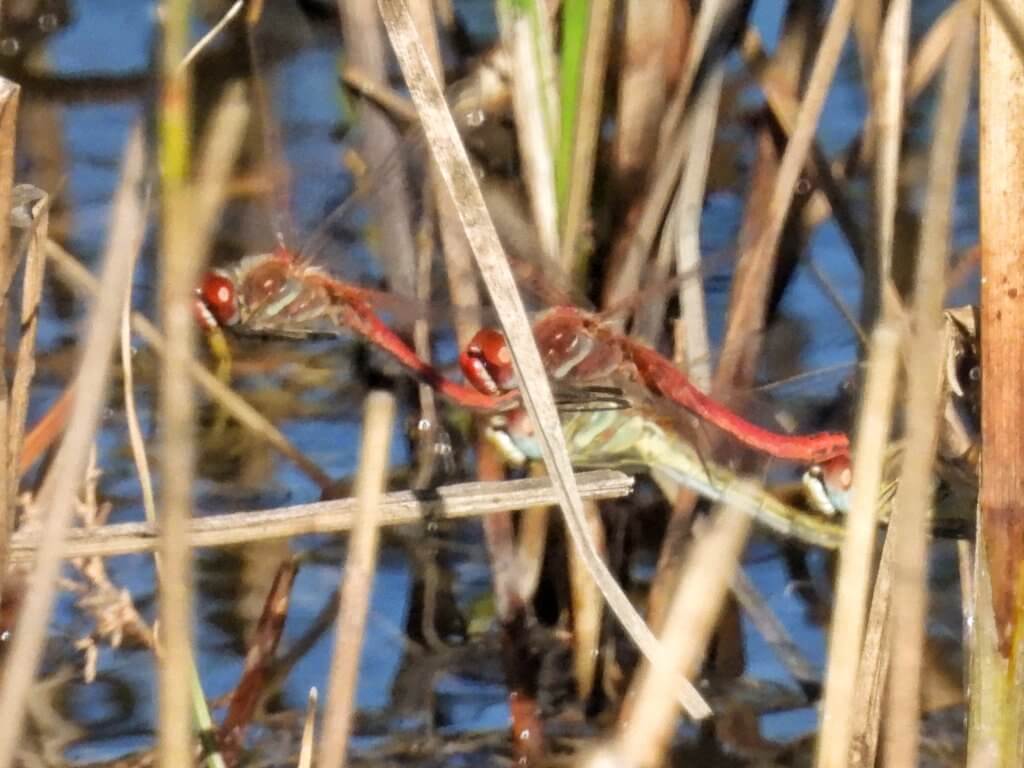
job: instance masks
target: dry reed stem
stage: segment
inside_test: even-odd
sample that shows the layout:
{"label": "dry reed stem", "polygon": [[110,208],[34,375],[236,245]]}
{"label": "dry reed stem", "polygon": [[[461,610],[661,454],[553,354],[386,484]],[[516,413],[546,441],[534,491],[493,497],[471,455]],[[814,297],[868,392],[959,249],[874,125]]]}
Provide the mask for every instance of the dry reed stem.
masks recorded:
{"label": "dry reed stem", "polygon": [[[9,218],[12,208],[15,165],[15,148],[20,86],[0,76],[0,359],[6,358],[6,346],[9,286],[16,270],[16,257],[11,247]],[[14,511],[13,500],[16,494],[16,480],[7,469],[18,461],[18,453],[6,438],[11,432],[11,394],[8,388],[6,373],[0,370],[0,436],[4,437],[0,446],[0,569],[0,574],[6,573],[7,561],[7,547],[14,524]]]}
{"label": "dry reed stem", "polygon": [[[615,615],[644,655],[660,663],[664,651],[605,566],[588,535],[585,518],[567,451],[559,417],[552,398],[545,371],[535,344],[522,302],[465,151],[439,85],[434,77],[414,25],[403,0],[378,0],[379,8],[421,119],[429,144],[457,208],[471,246],[502,323],[509,344],[525,407],[537,433],[548,472],[555,480],[563,515],[570,535]],[[679,677],[677,681],[686,711],[697,720],[710,714],[710,708],[692,685]]]}
{"label": "dry reed stem", "polygon": [[1019,16],[1019,7],[1016,12],[1005,0],[984,0],[984,4],[998,20],[1001,32],[1005,35],[1013,50],[1013,54],[1019,58],[1024,56],[1024,26]]}
{"label": "dry reed stem", "polygon": [[158,415],[160,424],[159,463],[161,478],[158,519],[160,574],[158,598],[160,652],[158,667],[159,696],[157,758],[161,766],[184,766],[192,763],[194,746],[190,694],[192,659],[192,554],[186,540],[191,513],[195,455],[193,383],[179,372],[192,357],[196,328],[194,317],[194,291],[199,275],[198,242],[192,220],[197,210],[189,178],[191,163],[191,81],[188,69],[178,68],[187,51],[191,13],[189,0],[170,0],[165,7],[158,127],[161,198],[161,221],[159,241],[159,289],[160,323],[167,342],[161,368]]}
{"label": "dry reed stem", "polygon": [[370,76],[359,67],[348,64],[343,67],[341,74],[341,79],[344,85],[370,101],[393,117],[408,125],[415,125],[418,121],[418,116],[413,105],[406,97],[380,81]]}
{"label": "dry reed stem", "polygon": [[[520,565],[519,590],[525,601],[530,602],[535,594],[540,580],[546,547],[550,513],[550,506],[532,506],[522,511],[520,517],[517,541],[517,558]],[[544,477],[544,469],[534,462],[530,468],[531,477]]]}
{"label": "dry reed stem", "polygon": [[[391,286],[402,295],[412,296],[416,294],[413,278],[415,274],[415,245],[411,230],[412,208],[406,169],[399,163],[378,181],[379,187],[373,218],[379,222],[381,261]],[[347,62],[358,67],[368,76],[385,83],[388,79],[387,53],[380,25],[380,20],[373,0],[337,0]],[[363,154],[371,168],[383,167],[400,149],[401,137],[388,118],[375,107],[367,104],[360,117]]]}
{"label": "dry reed stem", "polygon": [[[50,199],[45,193],[31,205],[31,219],[22,285],[19,337],[13,378],[9,392],[9,406],[7,412],[7,466],[0,465],[0,472],[6,472],[5,486],[7,491],[7,498],[0,497],[0,505],[6,510],[14,510],[20,475],[22,449],[32,381],[36,370],[35,346],[46,261],[44,245],[48,236]],[[0,574],[7,574],[10,537],[13,531],[5,515],[0,514]],[[6,325],[6,315],[0,323],[0,330]],[[4,302],[0,300],[0,312],[5,312]],[[0,577],[0,589],[4,579]]]}
{"label": "dry reed stem", "polygon": [[896,768],[916,765],[919,735],[920,673],[927,599],[927,517],[931,502],[931,475],[937,447],[944,345],[942,341],[945,272],[950,250],[950,225],[955,194],[962,132],[969,101],[976,30],[975,16],[968,14],[952,44],[935,117],[915,279],[907,390],[915,395],[908,402],[907,442],[915,448],[905,454],[895,504],[895,561],[900,566],[893,587],[893,622],[899,629],[899,638],[893,637],[892,662],[888,700],[889,721],[885,750],[886,765]]}
{"label": "dry reed stem", "polygon": [[64,541],[78,488],[81,483],[105,398],[111,355],[116,338],[120,308],[131,271],[127,266],[140,246],[144,231],[143,211],[135,191],[143,176],[144,161],[141,129],[132,130],[126,149],[121,180],[114,198],[110,235],[103,262],[102,287],[90,316],[77,373],[76,394],[66,436],[37,497],[40,508],[47,510],[34,573],[17,621],[18,630],[9,649],[8,664],[0,689],[0,768],[11,766],[17,750],[29,690],[44,647],[52,603],[56,592]]}
{"label": "dry reed stem", "polygon": [[594,175],[594,169],[601,121],[608,52],[614,4],[611,0],[591,0],[590,11],[576,124],[574,133],[572,167],[560,241],[562,250],[560,260],[563,270],[571,274],[578,273],[582,267],[580,241],[587,222]]}
{"label": "dry reed stem", "polygon": [[[426,519],[449,520],[476,517],[514,510],[533,505],[557,503],[558,497],[549,480],[540,478],[486,483],[471,483],[443,486],[428,493],[407,491],[388,494],[382,503],[381,526],[421,523]],[[193,548],[222,547],[316,533],[330,533],[351,530],[354,520],[354,500],[350,498],[264,510],[197,517],[191,521],[188,534],[189,546]],[[154,526],[144,523],[110,524],[91,531],[71,531],[59,552],[60,557],[110,556],[155,551],[157,531]],[[578,474],[577,483],[583,499],[619,498],[630,494],[633,488],[633,478],[618,471],[602,470]],[[17,532],[11,540],[12,562],[30,562],[43,545],[40,532]]]}
{"label": "dry reed stem", "polygon": [[731,584],[732,593],[737,602],[747,615],[754,627],[766,642],[790,675],[802,685],[819,686],[821,675],[815,664],[811,662],[792,639],[785,626],[773,612],[753,582],[741,568],[737,568],[733,574]]}
{"label": "dry reed stem", "polygon": [[521,155],[520,165],[528,194],[533,221],[544,262],[553,263],[559,256],[558,208],[555,184],[555,164],[553,150],[559,133],[558,124],[559,116],[552,34],[539,0],[524,2],[498,0],[497,10],[503,43],[509,54],[512,76],[511,88],[518,149]]}
{"label": "dry reed stem", "polygon": [[[805,214],[815,225],[827,216],[832,216],[840,228],[858,262],[863,262],[865,249],[859,226],[841,184],[841,178],[832,167],[826,155],[817,143],[812,141],[806,169],[812,176],[817,185]],[[794,130],[800,106],[796,92],[776,66],[765,66],[764,53],[759,35],[755,29],[749,27],[742,46],[748,66],[757,78],[773,115],[785,133],[790,136]]]}
{"label": "dry reed stem", "polygon": [[[577,694],[581,701],[587,701],[593,689],[599,655],[603,617],[603,603],[600,593],[575,548],[570,547],[568,557],[572,622],[573,667]],[[607,556],[605,527],[597,504],[593,502],[585,502],[590,534],[598,550]]]}
{"label": "dry reed stem", "polygon": [[666,147],[682,124],[698,72],[705,58],[713,32],[729,15],[736,12],[741,6],[742,0],[709,0],[701,3],[690,31],[690,39],[686,51],[686,60],[675,92],[666,110],[658,136],[659,161],[668,157]]}
{"label": "dry reed stem", "polygon": [[780,164],[775,186],[769,206],[769,213],[766,225],[754,248],[757,252],[774,252],[778,247],[785,221],[790,209],[796,184],[814,140],[817,123],[848,32],[855,3],[854,0],[836,0],[824,29],[820,45],[811,70],[806,89],[794,122],[792,131]]}
{"label": "dry reed stem", "polygon": [[[329,490],[334,483],[318,465],[299,451],[272,423],[242,397],[194,359],[189,359],[184,366],[184,372],[210,397],[241,423],[291,461],[324,491]],[[55,241],[51,240],[47,242],[47,251],[57,275],[76,292],[94,297],[99,291],[99,281],[74,257]],[[150,321],[141,314],[132,312],[132,329],[159,355],[165,355],[166,343],[164,337]]]}
{"label": "dry reed stem", "polygon": [[181,60],[177,66],[178,73],[189,67],[194,60],[209,46],[238,15],[245,6],[244,0],[236,0],[216,23],[195,44]]}
{"label": "dry reed stem", "polygon": [[306,713],[303,728],[299,757],[297,763],[297,768],[312,768],[315,742],[315,730],[318,695],[317,689],[314,687],[309,690]]}
{"label": "dry reed stem", "polygon": [[[858,58],[861,66],[862,80],[865,91],[870,92],[873,80],[877,76],[876,57],[879,57],[878,44],[880,37],[882,10],[881,0],[867,0],[858,4],[855,10],[853,23],[855,40],[858,51]],[[873,104],[870,109],[875,109]],[[884,67],[884,61],[880,65]]]}
{"label": "dry reed stem", "polygon": [[894,538],[890,532],[886,536],[874,585],[860,658],[858,664],[854,698],[851,713],[849,765],[853,768],[875,768],[879,729],[885,696],[891,649],[891,593],[895,569],[893,560]]}
{"label": "dry reed stem", "polygon": [[869,253],[869,262],[865,267],[864,307],[861,315],[867,328],[872,325],[879,308],[883,308],[883,316],[897,312],[899,308],[885,306],[887,294],[881,287],[891,273],[899,190],[899,165],[903,130],[904,87],[909,43],[910,19],[910,0],[896,0],[890,4],[884,23],[879,51],[879,66],[875,72],[875,81],[872,93],[875,103],[872,112],[875,123],[873,131],[877,147],[875,160],[873,205],[876,221],[873,246]]}
{"label": "dry reed stem", "polygon": [[666,103],[666,51],[669,43],[671,4],[668,0],[627,0],[622,4],[621,36],[618,40],[617,101],[615,108],[615,132],[612,144],[611,169],[615,183],[632,190],[650,166],[659,147],[652,140],[664,115]]}
{"label": "dry reed stem", "polygon": [[840,550],[831,625],[829,633],[828,662],[816,763],[819,768],[840,768],[847,764],[852,724],[850,713],[855,701],[854,696],[870,582],[877,529],[878,501],[891,422],[899,364],[900,333],[891,324],[883,323],[873,332],[867,377],[856,432],[852,485],[853,493],[845,540]]}
{"label": "dry reed stem", "polygon": [[716,62],[697,98],[689,158],[677,197],[677,210],[674,216],[676,243],[676,272],[682,279],[677,293],[681,312],[676,325],[677,340],[675,345],[677,364],[685,358],[685,369],[690,378],[702,391],[709,392],[712,382],[712,358],[708,330],[706,305],[701,264],[700,233],[709,166],[714,144],[720,100],[725,74],[724,67]]}
{"label": "dry reed stem", "polygon": [[369,394],[365,402],[360,461],[356,479],[356,503],[355,524],[350,537],[340,593],[339,616],[328,683],[324,717],[331,727],[323,729],[317,763],[322,768],[333,768],[345,765],[347,748],[355,709],[355,693],[378,552],[380,503],[383,497],[389,463],[395,408],[394,397],[387,393],[378,391]]}
{"label": "dry reed stem", "polygon": [[[698,671],[728,592],[730,583],[747,539],[752,521],[746,514],[721,506],[704,533],[697,538],[678,582],[660,636],[663,648],[671,649],[673,667],[689,678]],[[633,682],[629,695],[633,700],[629,720],[621,723],[610,751],[619,766],[660,766],[679,711],[673,695],[673,679],[655,666],[645,662]]]}
{"label": "dry reed stem", "polygon": [[[32,380],[35,373],[35,346],[38,323],[38,310],[41,299],[46,265],[45,244],[48,238],[50,198],[44,193],[31,207],[31,229],[27,246],[20,312],[20,335],[10,393],[10,405],[8,431],[8,451],[7,479],[10,496],[8,503],[13,505],[20,475],[20,461]],[[1,549],[5,552],[7,542],[5,537]],[[0,531],[10,532],[0,525]],[[0,567],[0,573],[5,573],[6,569]]]}
{"label": "dry reed stem", "polygon": [[1024,186],[1024,148],[1020,133],[1024,94],[1021,86],[1024,64],[1015,49],[1013,27],[1004,17],[1022,18],[1019,4],[1011,4],[1012,13],[989,1],[981,4],[979,131],[979,192],[981,259],[981,356],[983,369],[981,426],[982,466],[973,580],[975,589],[967,765],[972,766],[1018,766],[1024,758],[1024,700],[1021,659],[1024,654],[1024,513],[1021,502],[1024,485],[1024,430],[1020,429],[1024,404],[1019,385],[1024,356],[1021,336],[1024,319],[1021,309],[1022,278],[1020,264],[1024,235],[1019,218],[1006,212]]}

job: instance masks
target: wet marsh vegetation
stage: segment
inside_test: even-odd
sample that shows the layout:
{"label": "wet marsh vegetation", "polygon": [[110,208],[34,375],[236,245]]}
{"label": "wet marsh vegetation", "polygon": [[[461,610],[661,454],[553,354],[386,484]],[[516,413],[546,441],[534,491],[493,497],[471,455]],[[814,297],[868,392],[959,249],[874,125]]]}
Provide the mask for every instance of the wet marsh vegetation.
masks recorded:
{"label": "wet marsh vegetation", "polygon": [[1020,765],[1020,488],[1018,275],[1024,235],[1005,203],[1024,191],[1017,150],[1024,16],[1009,0],[788,1],[706,0],[167,2],[0,2],[0,208],[11,213],[0,239],[5,376],[0,380],[0,630],[0,765],[620,765],[899,766]]}

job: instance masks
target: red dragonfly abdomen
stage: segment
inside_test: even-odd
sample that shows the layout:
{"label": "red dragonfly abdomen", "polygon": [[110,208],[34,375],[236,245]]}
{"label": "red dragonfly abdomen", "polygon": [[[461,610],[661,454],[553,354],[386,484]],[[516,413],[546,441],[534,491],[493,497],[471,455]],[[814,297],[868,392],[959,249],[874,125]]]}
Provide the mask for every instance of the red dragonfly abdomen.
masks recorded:
{"label": "red dragonfly abdomen", "polygon": [[812,464],[820,464],[849,454],[849,440],[846,434],[839,432],[824,432],[805,435],[791,435],[775,432],[754,424],[701,391],[674,365],[652,349],[631,340],[623,339],[628,346],[628,354],[647,388],[662,396],[679,404],[696,415],[718,427],[749,447],[777,458]]}

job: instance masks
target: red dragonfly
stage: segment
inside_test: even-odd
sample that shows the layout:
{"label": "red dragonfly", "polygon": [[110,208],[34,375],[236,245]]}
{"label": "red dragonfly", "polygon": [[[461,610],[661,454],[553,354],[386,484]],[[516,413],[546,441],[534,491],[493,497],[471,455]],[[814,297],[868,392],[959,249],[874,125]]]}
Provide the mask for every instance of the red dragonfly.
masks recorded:
{"label": "red dragonfly", "polygon": [[[534,336],[547,370],[554,379],[580,385],[611,381],[622,384],[627,391],[638,387],[673,406],[679,406],[721,429],[748,447],[777,458],[800,462],[822,468],[826,483],[841,488],[849,485],[849,439],[843,432],[828,432],[800,435],[777,433],[754,424],[702,392],[675,365],[651,348],[615,330],[594,315],[574,307],[561,306],[552,309],[541,316],[533,326]],[[496,397],[514,393],[516,388],[514,369],[504,336],[494,329],[483,329],[477,333],[460,357],[460,364],[465,375],[480,391]]]}
{"label": "red dragonfly", "polygon": [[372,308],[373,291],[337,279],[280,245],[273,251],[246,257],[230,267],[210,270],[205,274],[197,291],[195,306],[197,320],[204,329],[227,328],[249,333],[297,337],[319,332],[336,333],[343,328],[358,334],[393,357],[422,381],[461,406],[480,411],[493,411],[507,407],[517,400],[516,394],[490,394],[451,380],[417,354]]}

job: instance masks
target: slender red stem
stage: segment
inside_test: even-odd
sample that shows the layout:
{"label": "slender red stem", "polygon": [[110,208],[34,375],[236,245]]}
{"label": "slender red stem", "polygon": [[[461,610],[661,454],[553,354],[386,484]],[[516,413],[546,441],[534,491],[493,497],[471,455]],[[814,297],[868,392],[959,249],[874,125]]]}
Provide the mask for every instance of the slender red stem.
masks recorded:
{"label": "slender red stem", "polygon": [[849,453],[849,439],[844,433],[826,432],[803,435],[788,435],[774,432],[752,423],[702,392],[673,364],[655,351],[626,337],[621,337],[621,343],[648,388],[677,403],[701,418],[715,425],[749,447],[778,458],[809,463],[822,463]]}

